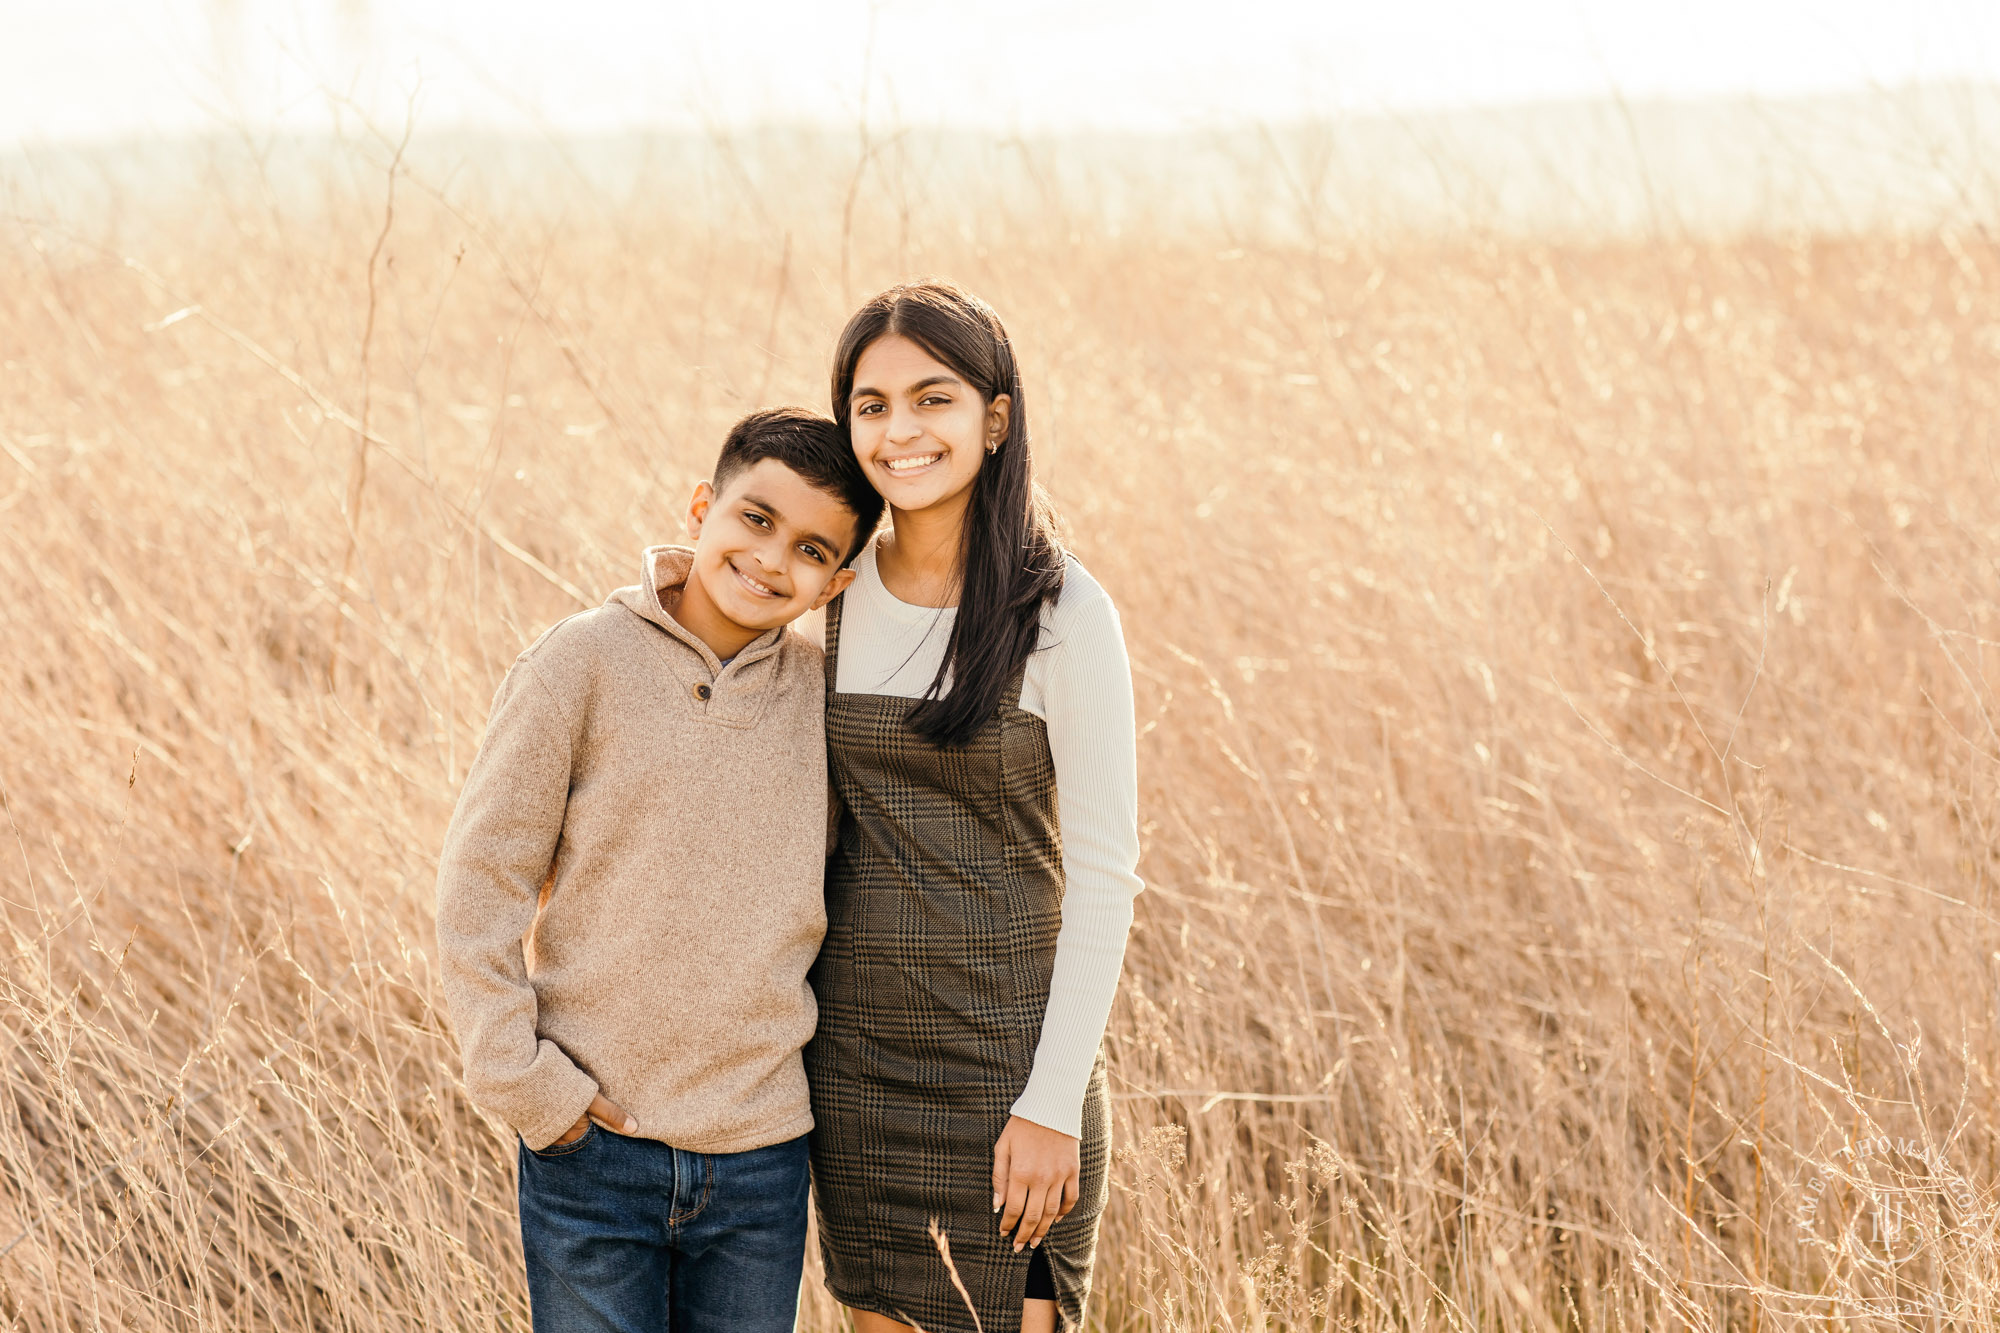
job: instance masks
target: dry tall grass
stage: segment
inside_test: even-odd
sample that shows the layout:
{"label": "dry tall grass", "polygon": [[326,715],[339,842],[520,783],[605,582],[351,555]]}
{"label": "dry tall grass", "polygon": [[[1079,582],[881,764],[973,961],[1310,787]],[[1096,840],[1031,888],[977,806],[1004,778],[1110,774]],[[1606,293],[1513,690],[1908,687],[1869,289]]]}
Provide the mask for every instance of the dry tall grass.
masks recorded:
{"label": "dry tall grass", "polygon": [[0,251],[0,784],[5,794],[0,1143],[0,1321],[19,1328],[525,1328],[507,1141],[465,1102],[437,993],[429,916],[435,851],[501,671],[540,627],[631,577],[736,413],[772,401],[820,403],[830,336],[860,294],[911,271],[951,274],[995,301],[1024,345],[1041,464],[1086,560],[1121,603],[1139,682],[1147,882],[1110,1040],[1119,1149],[1094,1309],[1107,1329],[1977,1328],[2000,1320],[1996,1230],[2000,661],[2000,250],[1978,234],[1563,243],[1327,237],[1313,243],[1100,225],[1085,206],[966,207],[947,228],[875,178],[825,209],[778,197],[740,224],[701,219],[665,197],[559,199],[482,221],[405,180],[331,173],[311,199],[228,180],[177,213],[127,208],[124,233],[16,218]]}

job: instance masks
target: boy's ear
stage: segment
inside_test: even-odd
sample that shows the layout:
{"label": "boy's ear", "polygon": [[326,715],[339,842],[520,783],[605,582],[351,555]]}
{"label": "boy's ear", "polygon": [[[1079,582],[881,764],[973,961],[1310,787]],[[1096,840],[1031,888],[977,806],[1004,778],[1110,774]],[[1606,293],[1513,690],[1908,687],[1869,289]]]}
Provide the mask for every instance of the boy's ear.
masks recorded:
{"label": "boy's ear", "polygon": [[851,584],[856,576],[856,571],[850,566],[838,571],[822,590],[808,610],[818,610],[824,607]]}
{"label": "boy's ear", "polygon": [[694,488],[685,517],[685,527],[691,541],[698,540],[703,525],[708,516],[716,495],[715,489],[709,481],[703,480]]}

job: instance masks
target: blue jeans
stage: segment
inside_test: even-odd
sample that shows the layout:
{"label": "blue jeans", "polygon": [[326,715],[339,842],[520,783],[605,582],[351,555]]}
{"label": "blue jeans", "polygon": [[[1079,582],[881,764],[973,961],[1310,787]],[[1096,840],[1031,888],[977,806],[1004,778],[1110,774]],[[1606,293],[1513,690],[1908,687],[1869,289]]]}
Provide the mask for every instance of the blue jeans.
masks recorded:
{"label": "blue jeans", "polygon": [[519,1214],[535,1333],[791,1333],[795,1324],[807,1227],[809,1172],[806,1137],[743,1153],[710,1155],[684,1151],[657,1141],[617,1135],[592,1124],[577,1141],[536,1152],[519,1147]]}

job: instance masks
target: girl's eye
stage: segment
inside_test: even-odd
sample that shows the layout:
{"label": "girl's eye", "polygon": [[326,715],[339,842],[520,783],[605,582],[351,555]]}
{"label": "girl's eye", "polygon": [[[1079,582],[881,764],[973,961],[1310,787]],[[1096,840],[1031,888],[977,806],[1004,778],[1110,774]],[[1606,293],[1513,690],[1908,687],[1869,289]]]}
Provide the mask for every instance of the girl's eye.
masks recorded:
{"label": "girl's eye", "polygon": [[866,416],[878,414],[883,405],[875,402],[871,402],[862,405],[856,409],[856,416]]}
{"label": "girl's eye", "polygon": [[945,405],[951,402],[949,398],[942,395],[928,395],[920,401],[920,405],[928,406],[941,405]]}

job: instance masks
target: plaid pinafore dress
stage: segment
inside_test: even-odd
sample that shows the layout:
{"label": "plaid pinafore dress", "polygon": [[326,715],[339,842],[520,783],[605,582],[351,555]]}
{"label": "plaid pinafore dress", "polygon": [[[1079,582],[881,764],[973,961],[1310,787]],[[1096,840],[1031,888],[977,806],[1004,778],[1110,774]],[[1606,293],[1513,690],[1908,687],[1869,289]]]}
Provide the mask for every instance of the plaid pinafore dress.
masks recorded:
{"label": "plaid pinafore dress", "polygon": [[[1030,1252],[1002,1239],[991,1207],[993,1147],[1028,1079],[1046,1007],[1064,890],[1054,768],[1044,721],[1018,707],[1023,673],[1018,671],[994,715],[965,747],[936,747],[909,728],[913,699],[836,691],[841,602],[834,600],[825,619],[829,774],[846,808],[826,882],[827,934],[810,979],[820,1009],[817,1033],[805,1052],[815,1123],[811,1143],[817,1219],[828,1288],[841,1302],[942,1333],[976,1327],[928,1230],[935,1219],[984,1333],[1014,1333],[1018,1328]],[[1082,1107],[1080,1202],[1044,1239],[1063,1329],[1081,1329],[1105,1187],[1109,1120],[1101,1053]]]}

